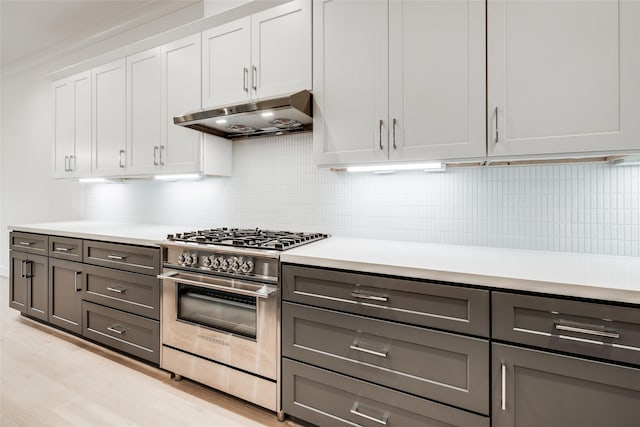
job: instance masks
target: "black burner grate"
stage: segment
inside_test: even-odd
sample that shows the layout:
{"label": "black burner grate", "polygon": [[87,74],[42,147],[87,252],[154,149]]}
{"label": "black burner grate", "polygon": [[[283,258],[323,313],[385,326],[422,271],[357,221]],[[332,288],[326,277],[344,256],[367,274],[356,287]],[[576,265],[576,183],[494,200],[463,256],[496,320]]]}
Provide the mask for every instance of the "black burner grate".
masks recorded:
{"label": "black burner grate", "polygon": [[253,229],[223,228],[214,228],[167,235],[167,240],[198,243],[251,248],[271,249],[280,251],[303,245],[308,243],[329,237],[328,234],[261,230],[257,228]]}

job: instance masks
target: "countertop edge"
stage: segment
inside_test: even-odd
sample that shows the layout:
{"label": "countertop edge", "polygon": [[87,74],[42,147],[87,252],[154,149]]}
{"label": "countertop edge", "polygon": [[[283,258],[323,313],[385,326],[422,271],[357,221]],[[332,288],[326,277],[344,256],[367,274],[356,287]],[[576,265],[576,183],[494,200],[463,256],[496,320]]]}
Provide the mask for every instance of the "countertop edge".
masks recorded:
{"label": "countertop edge", "polygon": [[7,227],[9,231],[23,232],[46,235],[82,239],[126,244],[153,247],[159,247],[159,242],[163,239],[150,239],[125,236],[111,235],[87,232],[85,231],[75,231],[55,229],[47,229],[25,226],[10,226]]}

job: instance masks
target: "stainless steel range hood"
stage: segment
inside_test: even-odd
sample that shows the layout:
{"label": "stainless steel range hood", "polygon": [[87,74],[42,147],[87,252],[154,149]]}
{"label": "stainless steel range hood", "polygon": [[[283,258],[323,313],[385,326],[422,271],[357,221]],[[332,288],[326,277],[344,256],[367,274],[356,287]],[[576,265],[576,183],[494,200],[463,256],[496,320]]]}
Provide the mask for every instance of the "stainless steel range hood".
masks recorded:
{"label": "stainless steel range hood", "polygon": [[262,100],[241,104],[194,112],[181,116],[174,117],[174,124],[230,139],[275,135],[281,135],[286,133],[312,131],[312,118],[311,95],[309,91],[304,90],[288,96]]}

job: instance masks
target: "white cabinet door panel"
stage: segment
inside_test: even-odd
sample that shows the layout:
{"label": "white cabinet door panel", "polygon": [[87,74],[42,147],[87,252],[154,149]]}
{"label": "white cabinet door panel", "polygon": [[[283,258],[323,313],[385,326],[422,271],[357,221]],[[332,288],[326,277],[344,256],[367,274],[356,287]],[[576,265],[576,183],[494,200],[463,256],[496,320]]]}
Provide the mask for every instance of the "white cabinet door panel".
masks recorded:
{"label": "white cabinet door panel", "polygon": [[92,69],[93,129],[92,145],[93,159],[93,176],[123,175],[126,173],[126,82],[125,77],[126,73],[125,58]]}
{"label": "white cabinet door panel", "polygon": [[251,47],[252,64],[251,75],[251,90],[253,98],[266,98],[295,92],[304,89],[311,90],[311,9],[309,0],[296,0],[251,16]]}
{"label": "white cabinet door panel", "polygon": [[75,177],[87,177],[91,175],[92,153],[92,91],[91,72],[87,71],[72,77],[73,95],[73,111],[74,117],[73,134],[73,157],[70,161],[71,174]]}
{"label": "white cabinet door panel", "polygon": [[72,82],[68,79],[63,80],[52,83],[53,109],[53,134],[52,157],[53,155],[52,171],[53,177],[60,178],[69,176],[69,156],[72,152],[73,124],[73,113]]}
{"label": "white cabinet door panel", "polygon": [[324,0],[314,2],[314,131],[313,136],[316,163],[324,166],[360,162],[377,162],[386,160],[388,155],[388,29],[388,5],[386,1]]}
{"label": "white cabinet door panel", "polygon": [[611,150],[640,149],[640,5],[637,1],[549,1],[489,1],[488,12],[488,53],[489,75],[488,104],[489,154],[495,156],[530,155],[569,153],[583,153]]}
{"label": "white cabinet door panel", "polygon": [[[484,2],[474,0],[464,1],[451,1],[391,0],[390,5],[390,44],[389,48],[391,141],[389,159],[394,160],[426,160],[431,159],[481,157],[485,156],[485,11]],[[397,124],[393,130],[393,119]]]}
{"label": "white cabinet door panel", "polygon": [[161,144],[161,108],[160,75],[161,68],[160,61],[160,48],[158,47],[127,58],[127,95],[128,109],[127,132],[127,174],[138,174],[153,173],[159,164],[159,148]]}
{"label": "white cabinet door panel", "polygon": [[212,29],[202,32],[202,101],[203,107],[216,107],[249,99],[250,93],[249,89],[250,83],[250,63],[251,59],[250,46],[251,18],[247,17]]}

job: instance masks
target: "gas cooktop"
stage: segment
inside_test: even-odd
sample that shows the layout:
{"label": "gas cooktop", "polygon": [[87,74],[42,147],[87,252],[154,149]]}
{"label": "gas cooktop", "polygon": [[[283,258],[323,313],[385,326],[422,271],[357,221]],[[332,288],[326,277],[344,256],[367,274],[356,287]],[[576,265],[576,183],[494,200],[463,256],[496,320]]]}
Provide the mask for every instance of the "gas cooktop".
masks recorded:
{"label": "gas cooktop", "polygon": [[226,228],[215,228],[171,234],[167,235],[167,240],[175,242],[181,242],[218,245],[248,248],[277,250],[282,251],[329,237],[329,235],[320,233],[312,233],[262,230],[258,228],[252,229]]}

